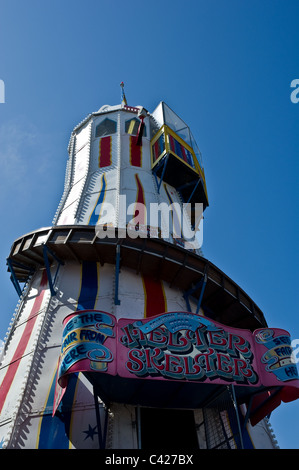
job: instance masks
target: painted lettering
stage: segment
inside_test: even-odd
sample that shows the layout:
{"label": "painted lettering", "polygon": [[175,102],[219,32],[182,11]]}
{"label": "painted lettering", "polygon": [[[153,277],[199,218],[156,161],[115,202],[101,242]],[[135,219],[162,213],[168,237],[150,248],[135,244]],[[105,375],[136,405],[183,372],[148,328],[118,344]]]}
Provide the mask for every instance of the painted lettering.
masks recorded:
{"label": "painted lettering", "polygon": [[189,355],[190,356],[183,356],[184,369],[185,373],[184,374],[187,380],[199,380],[203,378],[205,374],[205,370],[201,367],[200,368],[199,364],[194,362],[193,357]]}
{"label": "painted lettering", "polygon": [[141,346],[145,344],[146,343],[145,336],[140,329],[136,327],[136,329],[131,323],[123,328],[122,329],[125,334],[120,339],[121,343],[128,347],[132,348],[137,346]]}
{"label": "painted lettering", "polygon": [[[199,321],[188,317],[188,322],[173,313],[149,321],[144,324],[140,321],[129,324],[122,328],[124,335],[120,337],[121,343],[129,349],[126,364],[127,370],[138,376],[158,376],[180,380],[203,380],[219,378],[229,382],[246,383],[251,384],[257,381],[258,377],[252,366],[253,355],[251,351],[249,342],[241,336],[227,331],[223,328],[217,328],[212,324]],[[286,346],[281,346],[282,354]],[[165,322],[163,326],[163,318],[165,318]],[[170,320],[167,328],[167,320]]]}
{"label": "painted lettering", "polygon": [[234,368],[233,377],[236,382],[243,382],[248,381],[252,384],[256,383],[257,381],[257,376],[247,362],[244,359],[236,358],[231,359],[233,360]]}
{"label": "painted lettering", "polygon": [[168,338],[166,333],[165,335],[165,329],[160,328],[158,327],[150,332],[148,338],[147,344],[154,347],[158,345],[161,348],[165,347],[166,349],[168,342]]}
{"label": "painted lettering", "polygon": [[162,350],[158,348],[150,349],[151,348],[147,348],[143,351],[145,352],[146,368],[148,373],[151,374],[156,374],[158,370],[159,371],[163,371],[164,365],[160,363],[164,360],[164,355]]}
{"label": "painted lettering", "polygon": [[219,375],[225,378],[230,378],[233,371],[233,369],[232,362],[230,356],[222,353],[216,353],[216,367]]}
{"label": "painted lettering", "polygon": [[61,351],[62,352],[67,348],[71,345],[70,344],[76,341],[77,341],[77,334],[76,332],[72,332],[67,336],[63,342],[62,346]]}
{"label": "painted lettering", "polygon": [[177,331],[179,332],[171,333],[173,332],[168,332],[168,350],[172,352],[176,352],[187,353],[191,351],[192,349],[192,345],[188,339],[183,335],[181,331]]}
{"label": "painted lettering", "polygon": [[291,356],[292,352],[292,348],[290,347],[285,346],[283,347],[279,347],[274,349],[275,353],[280,357]]}
{"label": "painted lettering", "polygon": [[182,360],[182,358],[171,354],[165,354],[165,364],[164,375],[167,377],[171,378],[182,379],[184,376],[184,366]]}
{"label": "painted lettering", "polygon": [[129,351],[128,355],[129,361],[127,361],[126,366],[130,372],[131,372],[139,376],[140,375],[141,376],[147,373],[144,362],[141,358],[144,354],[142,350],[136,349],[134,349]]}
{"label": "painted lettering", "polygon": [[225,330],[220,330],[218,331],[209,331],[207,332],[210,346],[214,347],[221,350],[225,350],[227,345],[227,334],[223,331]]}
{"label": "painted lettering", "polygon": [[102,344],[106,338],[106,336],[101,333],[94,330],[90,330],[82,329],[80,332],[80,340],[83,341],[91,341]]}
{"label": "painted lettering", "polygon": [[243,357],[251,357],[252,355],[250,348],[250,345],[247,340],[246,340],[242,337],[238,335],[233,334],[229,334],[228,337],[228,351],[230,354],[235,356],[239,353],[241,353]]}
{"label": "painted lettering", "polygon": [[198,350],[205,350],[207,347],[207,343],[205,335],[204,334],[204,330],[205,328],[202,324],[202,326],[196,329],[195,331],[188,330],[187,329],[186,336],[196,348]]}

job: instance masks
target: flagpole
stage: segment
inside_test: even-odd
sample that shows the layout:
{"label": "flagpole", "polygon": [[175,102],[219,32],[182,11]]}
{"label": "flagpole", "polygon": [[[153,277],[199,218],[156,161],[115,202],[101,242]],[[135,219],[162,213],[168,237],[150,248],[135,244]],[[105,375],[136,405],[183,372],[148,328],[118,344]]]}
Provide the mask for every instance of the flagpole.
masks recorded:
{"label": "flagpole", "polygon": [[122,102],[120,103],[124,106],[127,105],[127,102],[124,90],[124,82],[121,82],[120,85],[122,90],[121,93],[121,98]]}

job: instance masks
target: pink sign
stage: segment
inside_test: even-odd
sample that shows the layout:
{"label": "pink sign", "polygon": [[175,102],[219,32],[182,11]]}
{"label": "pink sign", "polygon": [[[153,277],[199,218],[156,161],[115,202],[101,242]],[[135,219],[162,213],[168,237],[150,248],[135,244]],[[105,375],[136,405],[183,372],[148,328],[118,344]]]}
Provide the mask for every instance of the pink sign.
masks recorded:
{"label": "pink sign", "polygon": [[136,377],[163,380],[195,381],[207,383],[258,386],[265,385],[269,386],[282,385],[286,382],[295,380],[297,388],[299,383],[297,368],[292,359],[291,339],[289,333],[284,330],[266,328],[257,330],[253,333],[247,330],[238,329],[225,326],[201,316],[185,312],[170,312],[146,320],[134,321],[127,319],[118,320],[118,357],[117,374],[123,377]]}
{"label": "pink sign", "polygon": [[95,371],[106,372],[112,375],[116,375],[116,330],[115,332],[116,321],[115,317],[107,312],[91,310],[83,310],[70,315],[65,318],[60,358],[59,373],[58,371],[59,379],[67,374],[74,372],[87,371]]}
{"label": "pink sign", "polygon": [[187,312],[169,312],[146,319],[117,319],[112,315],[102,311],[87,310],[77,312],[67,317],[64,322],[64,326],[61,351],[59,362],[55,397],[54,414],[66,386],[68,375],[75,372],[102,373],[120,377],[145,380],[190,382],[208,384],[217,384],[256,387],[283,387],[285,401],[290,401],[299,397],[299,384],[297,367],[292,358],[291,338],[287,331],[273,328],[263,328],[252,332],[248,330],[232,328],[213,321],[205,317]]}
{"label": "pink sign", "polygon": [[106,312],[91,310],[82,310],[70,315],[65,318],[63,323],[64,327],[63,332],[61,350],[57,369],[56,384],[54,397],[53,414],[54,415],[66,390],[69,375],[73,373],[82,372],[103,372],[112,375],[116,374],[116,320],[114,316]]}

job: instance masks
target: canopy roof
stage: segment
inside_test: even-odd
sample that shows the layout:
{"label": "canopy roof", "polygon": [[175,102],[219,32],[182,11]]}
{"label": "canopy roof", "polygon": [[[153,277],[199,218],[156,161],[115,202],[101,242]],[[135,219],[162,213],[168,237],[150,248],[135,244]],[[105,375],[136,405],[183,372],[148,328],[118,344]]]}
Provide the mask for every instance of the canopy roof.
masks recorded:
{"label": "canopy roof", "polygon": [[[48,248],[47,257],[51,265],[57,258],[62,262],[69,261],[97,261],[104,265],[105,263],[116,264],[118,249],[120,254],[120,267],[127,267],[138,273],[142,273],[167,282],[170,287],[175,287],[185,292],[186,299],[191,298],[198,302],[201,296],[201,306],[208,317],[229,326],[253,330],[267,325],[262,311],[240,287],[211,262],[193,252],[189,251],[158,238],[119,238],[115,229],[115,237],[101,239],[97,237],[94,226],[57,226],[42,229],[28,233],[14,242],[8,259],[9,270],[18,282],[26,282],[30,274],[39,268],[45,266],[44,246]],[[203,290],[203,281],[206,275],[206,282]]]}

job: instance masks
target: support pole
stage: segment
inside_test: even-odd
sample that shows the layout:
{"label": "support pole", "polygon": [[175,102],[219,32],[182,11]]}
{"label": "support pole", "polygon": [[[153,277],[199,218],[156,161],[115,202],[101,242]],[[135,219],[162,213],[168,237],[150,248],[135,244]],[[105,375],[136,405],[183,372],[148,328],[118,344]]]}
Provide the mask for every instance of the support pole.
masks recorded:
{"label": "support pole", "polygon": [[189,312],[193,313],[192,312],[191,306],[189,301],[189,297],[188,293],[185,292],[183,295],[184,298],[186,303],[188,312]]}
{"label": "support pole", "polygon": [[234,386],[233,383],[230,387],[232,392],[232,398],[235,410],[237,421],[238,428],[240,440],[241,449],[244,449],[242,433],[241,425],[240,423],[239,410],[237,404],[237,403]]}
{"label": "support pole", "polygon": [[244,419],[243,430],[245,430],[247,423],[248,423],[251,411],[251,409],[253,401],[254,396],[251,396],[249,402],[248,406],[247,407],[246,415]]}
{"label": "support pole", "polygon": [[208,278],[208,273],[209,265],[207,264],[204,271],[203,275],[199,282],[197,282],[195,286],[184,292],[183,296],[186,302],[188,311],[192,312],[191,311],[191,308],[189,300],[189,296],[193,294],[196,290],[200,288],[201,289],[197,303],[196,313],[197,315],[200,309],[203,297]]}
{"label": "support pole", "polygon": [[106,440],[107,436],[108,426],[109,410],[108,405],[106,405],[105,414],[104,430],[103,441],[103,447],[105,450],[106,446]]}
{"label": "support pole", "polygon": [[119,281],[120,262],[120,246],[118,243],[116,246],[116,255],[115,274],[115,294],[114,301],[115,305],[120,305],[120,301],[118,297]]}
{"label": "support pole", "polygon": [[51,295],[54,296],[56,295],[56,291],[54,289],[54,284],[56,279],[57,271],[59,270],[57,270],[55,275],[54,282],[53,282],[51,274],[50,265],[48,256],[48,252],[58,263],[59,268],[60,264],[64,264],[44,243],[43,248],[43,256],[47,274]]}
{"label": "support pole", "polygon": [[201,290],[197,305],[196,313],[197,315],[201,306],[203,296],[206,284],[207,284],[207,280],[208,276],[207,273],[207,269],[204,274]]}
{"label": "support pole", "polygon": [[157,186],[157,191],[159,195],[160,191],[160,188],[163,181],[163,179],[165,172],[169,157],[169,155],[167,155],[164,160],[163,165],[162,173],[160,177],[160,181],[159,183],[157,179],[157,175],[156,173],[158,168],[162,168],[161,167],[159,164],[157,168],[153,169],[153,171],[155,178]]}
{"label": "support pole", "polygon": [[12,264],[10,260],[8,258],[7,260],[7,264],[11,273],[11,280],[20,298],[22,294],[22,291],[19,283],[17,278]]}
{"label": "support pole", "polygon": [[193,189],[188,199],[187,204],[190,202],[199,184],[200,180],[199,178]]}
{"label": "support pole", "polygon": [[103,441],[101,424],[100,413],[99,407],[98,398],[95,387],[93,387],[94,402],[95,404],[96,418],[98,431],[98,435],[99,449],[102,449],[103,447]]}
{"label": "support pole", "polygon": [[137,435],[138,445],[138,449],[140,449],[142,448],[141,443],[141,422],[140,407],[141,406],[137,405],[137,411],[136,409],[137,417]]}
{"label": "support pole", "polygon": [[43,253],[46,270],[49,284],[50,291],[52,296],[55,296],[56,294],[53,284],[52,279],[49,260],[47,254],[47,248],[45,244],[43,247]]}

